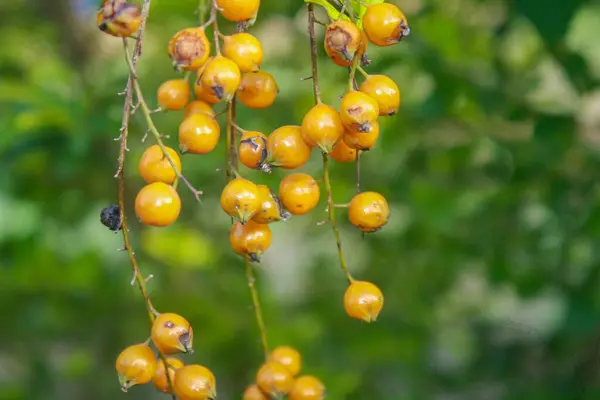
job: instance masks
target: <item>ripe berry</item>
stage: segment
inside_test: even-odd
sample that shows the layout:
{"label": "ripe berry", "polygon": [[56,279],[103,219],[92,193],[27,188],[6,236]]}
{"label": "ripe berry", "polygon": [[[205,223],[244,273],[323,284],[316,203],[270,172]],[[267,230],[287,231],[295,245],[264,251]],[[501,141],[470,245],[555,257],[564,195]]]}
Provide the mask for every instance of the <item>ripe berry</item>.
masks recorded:
{"label": "ripe berry", "polygon": [[384,300],[381,290],[375,285],[369,282],[361,281],[355,281],[350,284],[345,293],[344,298],[344,305],[347,313],[350,317],[367,322],[375,322],[383,306]]}
{"label": "ripe berry", "polygon": [[174,67],[177,71],[184,70],[197,70],[203,66],[207,61],[209,57],[211,49],[208,39],[203,29],[199,27],[193,27],[184,29],[176,33],[170,40],[168,46],[168,51]]}
{"label": "ripe berry", "polygon": [[116,368],[122,389],[125,393],[131,386],[145,384],[151,381],[156,369],[156,357],[154,353],[146,343],[141,343],[130,346],[124,349],[119,355],[116,361]]}
{"label": "ripe berry", "polygon": [[191,364],[180,368],[175,375],[174,390],[176,395],[182,400],[215,400],[217,396],[216,389],[216,381],[212,372],[207,368],[203,366],[195,364]]}
{"label": "ripe berry", "polygon": [[216,0],[217,5],[224,18],[230,21],[235,22],[250,20],[254,19],[258,12],[260,5],[260,0]]}
{"label": "ripe berry", "polygon": [[393,80],[384,75],[369,75],[364,82],[360,85],[359,90],[375,99],[378,104],[380,116],[385,116],[394,115],[397,111],[400,105],[401,99],[401,94],[399,88]]}
{"label": "ripe berry", "polygon": [[263,253],[271,246],[272,236],[270,228],[265,224],[261,224],[257,223],[252,220],[248,220],[244,225],[239,222],[235,222],[230,229],[229,238],[232,249],[238,254],[248,258],[253,261],[259,262]]}
{"label": "ripe berry", "polygon": [[290,372],[294,376],[298,375],[301,369],[301,356],[299,352],[295,349],[291,347],[287,346],[279,346],[272,350],[269,356],[269,360],[277,362],[285,366]]}
{"label": "ripe berry", "polygon": [[370,42],[377,46],[390,46],[398,42],[410,34],[410,29],[406,17],[398,7],[389,3],[381,3],[368,6],[363,17],[363,29]]}
{"label": "ripe berry", "polygon": [[267,162],[270,166],[279,167],[290,170],[299,168],[308,162],[312,149],[302,138],[301,127],[288,125],[279,128],[273,131],[267,138],[267,147],[268,153]]}
{"label": "ripe berry", "polygon": [[250,181],[243,178],[236,178],[229,182],[225,187],[221,195],[220,202],[225,213],[232,217],[237,218],[243,224],[250,220],[260,209],[261,203],[257,185]]}
{"label": "ripe berry", "polygon": [[121,37],[128,37],[134,34],[140,27],[142,20],[141,10],[138,4],[131,4],[123,0],[104,0],[97,14],[97,26],[104,32],[112,36]]}
{"label": "ripe berry", "polygon": [[259,169],[266,159],[267,155],[267,136],[262,133],[254,131],[245,131],[241,137],[238,150],[239,158],[242,164],[251,169]]}
{"label": "ripe berry", "polygon": [[203,68],[199,71],[198,78],[195,85],[200,86],[200,90],[202,94],[202,99],[212,104],[216,104],[222,101],[227,102],[231,101],[240,85],[241,79],[241,75],[240,70],[236,64],[231,60],[221,55],[216,55],[209,60]]}
{"label": "ripe berry", "polygon": [[362,192],[353,197],[349,205],[348,212],[350,222],[364,232],[374,232],[382,228],[388,222],[390,215],[390,210],[386,200],[381,194],[374,192]]}
{"label": "ripe berry", "polygon": [[262,46],[256,37],[248,33],[237,33],[223,38],[224,43],[223,50],[223,55],[236,63],[241,72],[250,72],[257,71],[261,66],[263,59],[263,51]]}
{"label": "ripe berry", "polygon": [[356,161],[357,151],[356,149],[350,147],[346,144],[344,140],[340,140],[334,147],[332,151],[329,153],[329,157],[334,160],[340,163],[347,163]]}
{"label": "ripe berry", "polygon": [[337,142],[340,140],[344,132],[344,127],[340,118],[339,112],[329,105],[323,104],[317,104],[308,111],[303,120],[301,130],[303,139],[309,146],[318,147],[325,153],[329,153]]}
{"label": "ripe berry", "polygon": [[203,101],[199,100],[194,100],[188,104],[184,111],[183,118],[184,119],[194,114],[206,114],[214,117],[214,111],[211,106],[211,105]]}
{"label": "ripe berry", "polygon": [[261,206],[259,210],[252,218],[253,221],[263,225],[282,220],[286,220],[289,218],[290,214],[284,210],[280,200],[276,194],[268,187],[264,185],[257,185],[259,194],[259,198],[261,202]]}
{"label": "ripe berry", "polygon": [[371,124],[371,131],[366,133],[356,132],[352,132],[346,129],[346,130],[342,138],[344,143],[350,148],[366,151],[372,149],[375,145],[379,137],[380,133],[379,123],[376,121]]}
{"label": "ripe berry", "polygon": [[189,100],[191,91],[187,80],[181,79],[174,79],[163,82],[157,92],[157,97],[159,105],[163,108],[169,110],[180,110],[185,107]]}
{"label": "ripe berry", "polygon": [[243,394],[243,399],[241,400],[270,400],[270,399],[266,394],[261,391],[259,387],[255,384],[252,384],[246,388]]}
{"label": "ripe berry", "polygon": [[191,353],[193,344],[193,330],[189,322],[180,315],[172,313],[164,313],[157,316],[151,328],[151,338],[156,348],[164,354]]}
{"label": "ripe berry", "polygon": [[368,133],[372,130],[372,125],[376,122],[379,115],[379,108],[376,100],[364,93],[357,91],[350,91],[342,97],[340,108],[340,114],[342,122],[347,129],[352,132]]}
{"label": "ripe berry", "polygon": [[242,76],[242,80],[238,90],[237,97],[246,107],[254,109],[261,109],[271,106],[274,102],[279,91],[277,83],[272,75],[264,71],[258,71],[246,73]]}
{"label": "ripe berry", "polygon": [[350,66],[355,55],[358,51],[358,57],[361,56],[364,49],[361,31],[354,23],[345,20],[333,21],[328,25],[325,34],[324,45],[326,53],[334,63],[340,66]]}
{"label": "ripe berry", "polygon": [[154,182],[141,189],[136,198],[135,203],[135,211],[137,216],[144,224],[156,227],[165,227],[170,225],[176,221],[179,215],[181,208],[181,200],[176,190],[171,186],[163,182]]}
{"label": "ripe berry", "polygon": [[317,181],[311,176],[304,173],[295,173],[288,175],[282,179],[279,189],[279,196],[283,204],[288,211],[295,215],[301,215],[309,212],[316,207],[320,198],[320,191]]}
{"label": "ripe berry", "polygon": [[122,222],[120,208],[118,205],[114,204],[104,208],[101,212],[100,219],[102,224],[114,232],[118,232],[122,227]]}
{"label": "ripe berry", "polygon": [[326,395],[325,387],[323,383],[317,378],[313,376],[309,375],[305,375],[297,378],[292,389],[289,394],[289,400],[321,400],[325,399]]}
{"label": "ripe berry", "polygon": [[[173,183],[177,176],[175,171],[161,149],[159,145],[152,145],[145,150],[138,164],[138,169],[141,176],[147,183],[160,182],[171,184]],[[182,169],[180,158],[175,150],[166,146],[167,152],[174,163],[178,171]]]}
{"label": "ripe berry", "polygon": [[256,377],[256,382],[260,389],[267,394],[273,396],[280,396],[289,393],[294,383],[293,376],[287,368],[278,362],[268,361],[262,365],[259,370]]}
{"label": "ripe berry", "polygon": [[175,379],[175,374],[176,370],[184,366],[183,362],[175,357],[170,357],[166,359],[169,366],[166,370],[163,362],[158,360],[157,365],[158,365],[154,376],[152,381],[157,390],[163,393],[168,394],[172,394],[169,386],[166,372],[168,369],[169,378],[173,386]]}
{"label": "ripe berry", "polygon": [[183,120],[179,127],[179,147],[182,154],[188,153],[197,154],[205,154],[210,152],[215,149],[219,141],[220,135],[220,126],[213,116],[206,114],[194,114]]}

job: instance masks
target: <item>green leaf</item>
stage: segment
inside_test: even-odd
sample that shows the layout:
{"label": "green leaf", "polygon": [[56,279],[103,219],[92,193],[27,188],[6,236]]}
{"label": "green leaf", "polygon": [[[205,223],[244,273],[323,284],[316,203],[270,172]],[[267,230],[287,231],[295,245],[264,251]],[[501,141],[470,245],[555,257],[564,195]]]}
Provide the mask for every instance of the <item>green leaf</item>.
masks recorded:
{"label": "green leaf", "polygon": [[340,16],[340,12],[331,4],[328,1],[324,0],[303,0],[307,3],[312,3],[318,5],[319,5],[325,8],[330,18],[334,20],[338,20]]}

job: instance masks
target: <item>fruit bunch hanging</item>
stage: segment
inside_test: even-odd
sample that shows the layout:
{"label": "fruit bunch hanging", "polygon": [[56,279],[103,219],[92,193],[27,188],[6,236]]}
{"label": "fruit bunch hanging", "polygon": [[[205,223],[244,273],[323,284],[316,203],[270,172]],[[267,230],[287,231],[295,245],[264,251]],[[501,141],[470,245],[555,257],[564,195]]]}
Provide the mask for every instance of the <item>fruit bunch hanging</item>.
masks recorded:
{"label": "fruit bunch hanging", "polygon": [[[226,166],[227,176],[220,198],[221,208],[233,221],[228,235],[232,250],[243,258],[265,359],[257,372],[255,382],[245,389],[243,400],[267,399],[316,400],[325,398],[325,385],[316,377],[302,373],[302,357],[295,348],[283,345],[270,350],[255,283],[254,268],[271,244],[270,225],[306,215],[319,205],[323,186],[327,214],[337,245],[341,267],[349,283],[342,302],[349,317],[366,322],[375,322],[383,306],[383,294],[375,284],[353,278],[347,266],[335,217],[336,208],[347,208],[350,223],[364,233],[373,233],[383,228],[391,216],[386,198],[374,191],[360,191],[360,156],[374,147],[380,134],[379,118],[395,115],[402,100],[398,86],[387,76],[367,73],[364,68],[371,63],[367,56],[368,45],[384,47],[399,43],[410,32],[406,17],[396,5],[376,0],[306,0],[311,51],[314,105],[299,123],[282,126],[267,134],[240,128],[236,120],[236,103],[252,109],[265,109],[273,104],[278,94],[278,85],[273,75],[262,69],[263,51],[261,43],[249,30],[259,14],[260,0],[199,0],[200,23],[196,26],[183,27],[171,37],[166,52],[175,72],[183,75],[162,83],[156,93],[157,110],[150,108],[142,93],[136,71],[142,48],[143,36],[151,0],[144,0],[142,6],[123,0],[104,0],[97,15],[97,25],[104,33],[122,38],[129,74],[120,137],[119,166],[117,172],[119,202],[102,210],[101,222],[113,231],[122,233],[134,274],[132,285],[137,284],[144,299],[151,324],[150,337],[144,342],[126,347],[117,358],[116,367],[122,390],[152,382],[158,391],[180,400],[204,400],[217,398],[216,379],[208,367],[199,364],[187,363],[174,356],[193,352],[193,328],[185,318],[175,313],[160,313],[153,307],[146,288],[147,279],[141,273],[131,245],[126,215],[124,165],[128,145],[130,117],[138,110],[143,114],[148,130],[142,141],[151,135],[155,143],[146,148],[138,163],[140,176],[146,184],[136,196],[134,207],[138,220],[151,227],[165,227],[177,222],[182,206],[179,187],[184,184],[198,200],[202,194],[183,174],[182,157],[191,164],[198,157],[214,151],[222,136],[218,116],[225,115]],[[325,25],[323,48],[332,62],[349,70],[348,86],[337,107],[323,103],[319,89],[315,24]],[[333,204],[329,168],[330,159],[340,163],[356,163],[357,194],[347,204]],[[182,118],[178,130],[177,150],[168,146],[152,120],[156,112],[182,112]],[[281,181],[277,190],[245,178],[238,168],[240,163],[247,168],[268,173],[276,168],[290,171]],[[322,154],[323,177],[315,177],[297,170],[307,163],[314,150]],[[219,16],[236,24],[236,31],[226,36],[219,29]],[[315,19],[315,4],[326,9],[329,22],[320,22]],[[356,78],[357,70],[364,78],[359,85]],[[223,104],[224,110],[216,113],[214,107]],[[204,10],[210,10],[208,21]],[[128,43],[135,39],[134,49]]]}

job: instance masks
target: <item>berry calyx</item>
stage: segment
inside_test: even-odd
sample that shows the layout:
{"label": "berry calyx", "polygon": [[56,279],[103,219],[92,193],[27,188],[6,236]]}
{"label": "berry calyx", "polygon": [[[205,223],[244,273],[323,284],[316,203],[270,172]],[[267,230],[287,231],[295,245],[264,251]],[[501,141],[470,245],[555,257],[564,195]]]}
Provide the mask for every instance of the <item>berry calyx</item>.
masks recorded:
{"label": "berry calyx", "polygon": [[268,224],[282,220],[286,220],[290,217],[290,213],[286,212],[283,207],[279,198],[270,188],[265,185],[257,185],[258,189],[259,197],[261,204],[259,211],[252,217],[252,220],[260,224]]}
{"label": "berry calyx", "polygon": [[293,376],[287,368],[278,362],[270,361],[266,361],[260,368],[256,376],[256,383],[263,392],[272,396],[279,396],[287,394],[292,389],[294,381]]}
{"label": "berry calyx", "polygon": [[216,55],[207,61],[206,65],[199,71],[198,78],[195,85],[200,87],[202,95],[202,100],[206,101],[212,104],[216,104],[222,101],[227,102],[231,101],[240,85],[241,79],[241,75],[239,67],[231,60],[221,55]]}
{"label": "berry calyx", "polygon": [[289,400],[323,400],[326,396],[326,392],[324,384],[316,377],[309,375],[304,375],[299,377],[295,380],[294,385],[289,394]]}
{"label": "berry calyx", "polygon": [[221,195],[220,203],[225,213],[232,217],[237,218],[243,224],[250,220],[260,209],[261,203],[257,185],[250,181],[243,178],[236,178],[229,182],[225,187]]}
{"label": "berry calyx", "polygon": [[371,124],[371,128],[370,132],[357,132],[349,131],[347,128],[341,140],[350,148],[365,151],[371,150],[375,145],[379,137],[380,133],[379,123],[376,121]]}
{"label": "berry calyx", "polygon": [[328,25],[325,33],[324,46],[326,52],[330,59],[336,64],[340,66],[350,66],[357,52],[359,58],[364,50],[361,30],[353,23],[345,20],[333,21]]}
{"label": "berry calyx", "polygon": [[229,235],[230,244],[233,250],[238,254],[248,258],[254,262],[260,262],[262,254],[271,246],[272,236],[271,231],[268,225],[256,223],[252,219],[243,224],[237,221],[231,227]]}
{"label": "berry calyx", "polygon": [[279,346],[272,350],[269,356],[269,360],[277,362],[285,366],[290,372],[294,376],[298,375],[301,369],[302,365],[302,359],[300,353],[295,349],[289,346]]}
{"label": "berry calyx", "polygon": [[303,140],[310,146],[320,148],[322,152],[328,153],[331,152],[336,143],[340,140],[344,132],[344,127],[341,120],[339,112],[332,107],[321,103],[312,107],[303,118],[301,129]]}
{"label": "berry calyx", "polygon": [[352,90],[346,93],[341,100],[340,109],[340,115],[342,122],[347,129],[352,132],[363,133],[368,133],[371,131],[373,124],[377,121],[379,114],[379,108],[376,100],[364,93]]}
{"label": "berry calyx", "polygon": [[398,87],[394,81],[385,75],[369,75],[362,83],[358,90],[374,98],[378,104],[380,116],[387,116],[394,115],[397,111],[400,105],[401,99],[401,93]]}
{"label": "berry calyx", "polygon": [[300,126],[287,125],[279,128],[273,131],[267,138],[267,145],[268,155],[266,164],[270,166],[291,170],[296,169],[304,165],[308,160],[313,149],[303,140]]}
{"label": "berry calyx", "polygon": [[241,137],[238,152],[240,162],[245,166],[252,169],[259,169],[265,161],[267,157],[267,136],[260,132],[252,131],[245,131]]}
{"label": "berry calyx", "polygon": [[99,11],[98,11],[96,20],[98,28],[102,31],[112,36],[119,37],[130,37],[138,30],[141,24],[142,20],[141,10],[139,5],[129,3],[124,0],[104,0]]}
{"label": "berry calyx", "polygon": [[348,287],[344,296],[344,304],[347,314],[351,317],[368,323],[376,321],[377,318],[384,304],[384,298],[380,289],[375,285],[369,282],[363,281],[353,281]]}
{"label": "berry calyx", "polygon": [[263,392],[260,389],[256,384],[252,384],[246,388],[243,394],[243,399],[241,400],[270,400],[270,397],[269,397]]}
{"label": "berry calyx", "polygon": [[216,0],[216,3],[223,17],[228,20],[234,22],[246,21],[255,19],[260,6],[260,0]]}
{"label": "berry calyx", "polygon": [[279,91],[275,78],[270,74],[264,71],[257,71],[243,74],[240,86],[238,90],[237,97],[246,107],[253,109],[262,109],[271,106],[274,102]]}
{"label": "berry calyx", "polygon": [[215,113],[211,105],[203,101],[199,100],[194,100],[188,104],[184,111],[183,118],[184,120],[190,116],[196,114],[206,114],[214,117]]}
{"label": "berry calyx", "polygon": [[157,361],[157,368],[154,376],[152,382],[158,391],[162,393],[168,394],[172,393],[168,383],[167,374],[168,369],[168,375],[172,385],[174,385],[175,377],[176,370],[184,366],[183,362],[176,358],[172,357],[168,357],[166,359],[168,366],[166,370],[163,361]]}
{"label": "berry calyx", "polygon": [[139,219],[146,225],[157,227],[165,227],[170,225],[176,221],[181,210],[181,200],[176,190],[171,186],[162,182],[154,182],[143,187],[138,194],[135,201],[135,212]]}
{"label": "berry calyx", "polygon": [[262,46],[258,39],[249,33],[243,32],[223,37],[224,44],[223,51],[224,56],[236,63],[241,72],[253,72],[259,70],[263,60],[263,51]]}
{"label": "berry calyx", "polygon": [[180,315],[172,313],[162,313],[157,316],[151,328],[151,338],[156,348],[164,354],[189,353],[193,352],[193,330],[189,322]]}
{"label": "berry calyx", "polygon": [[[141,176],[146,183],[162,182],[168,184],[172,184],[175,180],[177,176],[175,171],[159,145],[152,145],[145,150],[138,164],[138,169]],[[180,158],[176,151],[172,148],[166,147],[166,151],[180,172],[182,168]]]}
{"label": "berry calyx", "polygon": [[216,381],[212,372],[207,368],[201,365],[191,364],[178,369],[175,375],[174,388],[175,394],[182,400],[215,400],[217,396],[216,389]]}
{"label": "berry calyx", "polygon": [[190,87],[186,79],[174,79],[163,82],[157,91],[157,99],[160,106],[165,109],[170,110],[181,110],[186,106],[189,100],[191,92]]}
{"label": "berry calyx", "polygon": [[356,161],[357,154],[357,150],[348,146],[344,140],[340,140],[333,148],[333,150],[329,153],[329,157],[334,160],[340,163],[347,163]]}
{"label": "berry calyx", "polygon": [[314,209],[318,203],[320,198],[320,192],[319,185],[313,177],[304,173],[296,173],[285,176],[280,183],[279,192],[279,198],[286,209],[291,213],[295,215],[302,215],[307,213]]}
{"label": "berry calyx", "polygon": [[183,120],[179,127],[179,147],[182,154],[188,153],[197,154],[206,154],[214,150],[219,141],[220,135],[220,126],[213,116],[203,113],[196,113]]}
{"label": "berry calyx", "polygon": [[129,346],[122,351],[117,358],[116,363],[116,368],[121,386],[121,389],[125,392],[133,386],[145,384],[151,381],[156,369],[156,357],[154,353],[146,343],[142,343]]}
{"label": "berry calyx", "polygon": [[396,6],[389,3],[381,3],[368,6],[362,20],[364,31],[370,42],[377,46],[389,46],[397,43],[410,34],[410,30],[405,14]]}
{"label": "berry calyx", "polygon": [[176,71],[189,70],[197,70],[203,66],[208,60],[211,50],[210,43],[204,31],[201,27],[190,27],[182,30],[176,33],[170,40],[168,46],[168,51],[174,67]]}
{"label": "berry calyx", "polygon": [[350,222],[364,232],[375,232],[381,229],[389,220],[390,214],[390,210],[387,202],[381,194],[374,192],[362,192],[353,197],[349,205],[348,212]]}

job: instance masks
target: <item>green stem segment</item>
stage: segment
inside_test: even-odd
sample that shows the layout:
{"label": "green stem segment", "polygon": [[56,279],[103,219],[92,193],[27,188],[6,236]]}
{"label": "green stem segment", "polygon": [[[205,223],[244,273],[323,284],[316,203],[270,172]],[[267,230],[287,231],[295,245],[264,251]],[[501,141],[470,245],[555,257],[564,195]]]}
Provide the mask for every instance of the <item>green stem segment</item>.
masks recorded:
{"label": "green stem segment", "polygon": [[268,344],[267,339],[266,329],[262,313],[262,310],[255,285],[256,280],[252,264],[248,258],[246,260],[246,272],[248,284],[250,291],[252,299],[253,306],[260,335],[262,347],[263,349],[265,360],[268,360],[270,352]]}

